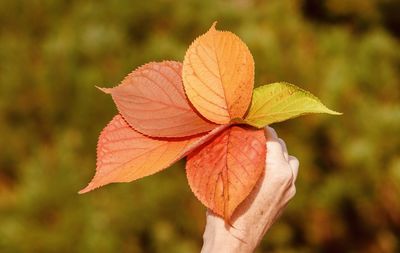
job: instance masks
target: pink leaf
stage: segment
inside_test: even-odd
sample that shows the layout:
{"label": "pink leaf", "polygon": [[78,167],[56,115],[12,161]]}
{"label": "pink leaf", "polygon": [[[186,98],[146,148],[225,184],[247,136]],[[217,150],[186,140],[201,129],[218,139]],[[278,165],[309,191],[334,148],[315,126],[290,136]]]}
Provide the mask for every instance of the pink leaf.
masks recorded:
{"label": "pink leaf", "polygon": [[139,132],[154,137],[182,137],[189,136],[209,131],[217,126],[200,116],[190,104],[185,95],[181,78],[182,64],[178,62],[170,61],[166,61],[158,63],[154,62],[145,65],[137,69],[127,76],[119,86],[109,89],[101,89],[104,91],[111,94],[117,106],[119,111],[130,125]]}
{"label": "pink leaf", "polygon": [[152,138],[144,135],[136,131],[130,127],[121,115],[116,115],[112,120],[103,130],[99,137],[97,152],[97,166],[95,176],[86,188],[82,189],[79,193],[85,193],[94,189],[113,182],[129,182],[155,173],[166,168],[176,161],[180,159],[194,149],[208,140],[228,126],[221,126],[206,134],[183,138]]}

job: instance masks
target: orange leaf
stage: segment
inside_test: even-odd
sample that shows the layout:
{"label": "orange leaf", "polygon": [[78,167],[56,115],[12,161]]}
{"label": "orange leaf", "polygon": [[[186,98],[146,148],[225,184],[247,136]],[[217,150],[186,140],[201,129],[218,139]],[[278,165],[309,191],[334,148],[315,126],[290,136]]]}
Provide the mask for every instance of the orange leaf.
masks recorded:
{"label": "orange leaf", "polygon": [[117,106],[119,111],[131,126],[138,131],[144,134],[154,137],[181,137],[193,135],[209,131],[217,126],[206,120],[192,108],[184,93],[181,76],[182,68],[182,64],[178,62],[168,61],[157,63],[149,63],[137,69],[127,76],[118,87],[110,89],[101,89],[104,91],[111,94]]}
{"label": "orange leaf", "polygon": [[129,182],[155,173],[166,168],[209,139],[227,127],[228,126],[219,126],[207,134],[188,138],[180,139],[150,138],[136,131],[128,125],[121,115],[117,115],[112,120],[103,130],[99,137],[97,149],[97,164],[96,173],[94,177],[87,187],[78,193],[85,193],[101,186],[115,182]]}
{"label": "orange leaf", "polygon": [[191,45],[186,53],[183,64],[183,81],[187,96],[196,109],[205,117],[211,121],[221,124],[227,124],[231,119],[238,118],[242,118],[248,109],[251,100],[254,78],[254,60],[248,48],[237,36],[230,32],[222,31],[216,31],[215,22],[208,32],[196,39]]}
{"label": "orange leaf", "polygon": [[187,175],[190,187],[196,196],[201,202],[215,213],[223,217],[228,221],[236,208],[249,194],[264,171],[266,150],[264,131],[249,127],[232,126],[221,133],[215,138],[194,152],[189,154],[186,166]]}

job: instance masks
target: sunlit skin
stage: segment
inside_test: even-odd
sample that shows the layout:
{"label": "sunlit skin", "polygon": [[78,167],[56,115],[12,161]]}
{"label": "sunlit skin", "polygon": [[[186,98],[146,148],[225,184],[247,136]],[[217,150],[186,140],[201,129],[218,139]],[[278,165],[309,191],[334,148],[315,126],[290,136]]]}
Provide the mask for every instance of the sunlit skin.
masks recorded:
{"label": "sunlit skin", "polygon": [[219,253],[223,252],[236,253],[246,253],[253,252],[268,230],[281,214],[287,205],[290,199],[292,199],[296,192],[295,183],[298,174],[299,162],[296,157],[289,155],[284,141],[278,137],[274,129],[266,126],[265,133],[267,138],[266,145],[268,152],[265,163],[266,167],[265,173],[248,197],[238,207],[232,217],[230,224],[226,223],[222,218],[207,210],[207,221],[205,231],[203,236],[204,242],[201,253]]}

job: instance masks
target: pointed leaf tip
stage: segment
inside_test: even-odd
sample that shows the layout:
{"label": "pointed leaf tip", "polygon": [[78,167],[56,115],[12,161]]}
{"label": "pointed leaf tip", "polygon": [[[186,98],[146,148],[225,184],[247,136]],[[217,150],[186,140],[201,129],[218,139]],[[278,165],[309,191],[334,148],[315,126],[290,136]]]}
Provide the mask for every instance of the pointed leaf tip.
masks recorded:
{"label": "pointed leaf tip", "polygon": [[342,112],[338,112],[330,109],[328,108],[327,107],[327,112],[326,113],[333,115],[343,115],[343,113]]}
{"label": "pointed leaf tip", "polygon": [[313,113],[325,113],[333,115],[341,115],[342,113],[334,111],[328,108],[316,97],[309,92],[289,83],[279,82],[258,87],[254,91],[251,105],[248,113],[244,121],[245,122],[250,125],[260,128],[273,123],[284,121],[291,118],[297,117],[301,115]]}
{"label": "pointed leaf tip", "polygon": [[218,21],[214,21],[212,25],[209,30],[217,31],[216,30],[216,26]]}
{"label": "pointed leaf tip", "polygon": [[79,191],[78,194],[84,194],[91,191],[95,189],[96,188],[92,187],[92,183],[89,183],[86,187]]}
{"label": "pointed leaf tip", "polygon": [[103,92],[107,94],[111,94],[111,92],[112,88],[107,88],[103,87],[95,86],[96,88]]}

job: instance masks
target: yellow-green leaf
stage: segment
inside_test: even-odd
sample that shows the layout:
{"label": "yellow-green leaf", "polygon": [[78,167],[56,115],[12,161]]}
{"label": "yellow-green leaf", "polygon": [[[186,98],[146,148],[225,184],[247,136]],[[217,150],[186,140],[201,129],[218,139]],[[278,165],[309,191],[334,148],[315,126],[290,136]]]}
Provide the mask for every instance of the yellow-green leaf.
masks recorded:
{"label": "yellow-green leaf", "polygon": [[254,89],[251,106],[246,118],[241,122],[260,128],[273,123],[282,121],[302,115],[312,113],[325,113],[335,115],[340,115],[341,113],[331,110],[324,105],[322,103],[319,99],[310,93],[292,84],[282,82],[278,82],[262,86]]}

